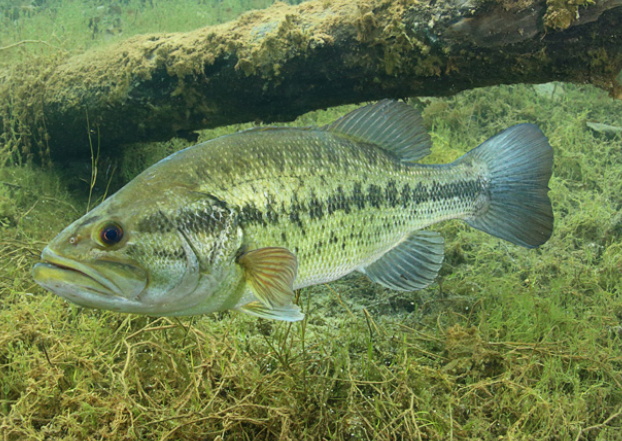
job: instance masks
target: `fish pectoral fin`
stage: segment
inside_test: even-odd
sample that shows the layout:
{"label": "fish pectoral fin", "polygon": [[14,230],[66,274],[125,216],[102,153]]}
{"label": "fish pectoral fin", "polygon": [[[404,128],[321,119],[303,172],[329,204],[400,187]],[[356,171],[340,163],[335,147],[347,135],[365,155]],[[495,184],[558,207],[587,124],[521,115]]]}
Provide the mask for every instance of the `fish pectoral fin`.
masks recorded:
{"label": "fish pectoral fin", "polygon": [[247,314],[266,319],[281,320],[291,322],[303,320],[304,315],[298,306],[292,303],[285,305],[271,308],[258,301],[254,301],[236,309]]}
{"label": "fish pectoral fin", "polygon": [[431,231],[418,231],[407,238],[376,261],[361,270],[365,274],[373,281],[391,289],[405,291],[419,290],[427,287],[435,280],[444,260],[444,240],[439,233]]}
{"label": "fish pectoral fin", "polygon": [[296,256],[286,249],[277,247],[266,247],[243,253],[236,262],[243,268],[245,276],[256,298],[265,306],[272,309],[292,304],[294,297],[293,283],[296,277],[298,266]]}

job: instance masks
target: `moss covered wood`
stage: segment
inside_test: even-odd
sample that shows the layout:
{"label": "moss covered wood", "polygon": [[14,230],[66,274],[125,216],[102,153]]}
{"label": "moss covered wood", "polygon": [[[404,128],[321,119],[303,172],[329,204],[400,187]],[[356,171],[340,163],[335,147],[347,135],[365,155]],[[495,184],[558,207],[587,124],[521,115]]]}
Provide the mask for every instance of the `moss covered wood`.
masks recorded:
{"label": "moss covered wood", "polygon": [[103,151],[131,142],[165,140],[177,136],[188,137],[194,130],[250,121],[289,121],[306,112],[335,105],[393,97],[448,95],[466,89],[504,83],[539,83],[555,80],[594,84],[610,91],[611,96],[622,97],[622,91],[615,78],[622,68],[622,0],[586,1],[544,0],[429,0],[314,0],[295,6],[278,3],[265,10],[248,12],[233,22],[185,33],[141,35],[112,46],[36,66],[22,64],[0,74],[0,135],[5,143],[12,139],[50,150],[53,158],[90,156],[88,127]]}

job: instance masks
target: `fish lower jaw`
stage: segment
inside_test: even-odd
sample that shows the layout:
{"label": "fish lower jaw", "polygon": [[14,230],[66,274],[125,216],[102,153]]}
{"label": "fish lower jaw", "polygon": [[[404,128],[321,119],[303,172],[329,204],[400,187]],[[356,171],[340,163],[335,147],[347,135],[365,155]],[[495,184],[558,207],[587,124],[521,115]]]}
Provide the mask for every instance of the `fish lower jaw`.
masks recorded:
{"label": "fish lower jaw", "polygon": [[173,312],[175,306],[167,303],[156,303],[152,304],[142,301],[128,299],[124,297],[113,295],[107,292],[104,293],[90,287],[74,285],[65,285],[57,283],[38,283],[42,286],[67,301],[81,307],[106,310],[116,312],[127,313],[131,313],[154,316],[164,316],[179,315]]}
{"label": "fish lower jaw", "polygon": [[116,312],[132,312],[144,309],[144,306],[138,302],[133,301],[117,296],[111,297],[95,291],[86,291],[75,292],[75,290],[69,290],[67,289],[54,291],[50,288],[48,288],[60,297],[70,302],[82,307],[108,310]]}
{"label": "fish lower jaw", "polygon": [[33,269],[33,277],[38,284],[64,298],[64,292],[70,293],[75,291],[84,292],[89,292],[101,298],[113,298],[118,296],[96,280],[84,273],[71,267],[43,261],[35,265]]}
{"label": "fish lower jaw", "polygon": [[89,290],[99,291],[102,295],[122,297],[122,291],[112,282],[88,266],[80,262],[60,256],[49,248],[47,246],[43,251],[41,257],[42,261],[34,266],[34,276],[36,281],[39,282],[38,278],[45,280],[47,279],[62,282],[73,279],[75,283],[85,285]]}
{"label": "fish lower jaw", "polygon": [[194,315],[194,307],[190,306],[181,310],[178,303],[168,300],[167,301],[151,299],[147,296],[130,299],[112,293],[92,279],[80,272],[67,269],[45,262],[35,264],[33,271],[36,282],[43,287],[69,302],[85,308],[100,309],[116,312],[156,316]]}

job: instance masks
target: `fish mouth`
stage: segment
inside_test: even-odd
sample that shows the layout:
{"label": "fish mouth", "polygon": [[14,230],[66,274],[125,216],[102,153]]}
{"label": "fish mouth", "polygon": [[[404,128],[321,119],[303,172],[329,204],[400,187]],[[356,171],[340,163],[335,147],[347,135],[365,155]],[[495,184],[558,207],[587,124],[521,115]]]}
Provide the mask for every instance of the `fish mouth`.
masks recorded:
{"label": "fish mouth", "polygon": [[92,267],[75,260],[69,259],[59,255],[50,249],[46,247],[41,256],[42,262],[36,264],[34,270],[35,280],[42,281],[52,279],[62,283],[68,280],[76,280],[74,282],[91,291],[107,296],[114,295],[112,296],[124,297],[122,290],[115,284]]}
{"label": "fish mouth", "polygon": [[64,257],[46,247],[41,256],[42,262],[36,264],[33,269],[33,275],[36,282],[43,287],[61,297],[71,302],[84,307],[125,312],[142,311],[145,307],[140,297],[147,288],[149,280],[148,273],[139,266],[133,263],[116,260],[110,257],[100,259],[86,263]]}

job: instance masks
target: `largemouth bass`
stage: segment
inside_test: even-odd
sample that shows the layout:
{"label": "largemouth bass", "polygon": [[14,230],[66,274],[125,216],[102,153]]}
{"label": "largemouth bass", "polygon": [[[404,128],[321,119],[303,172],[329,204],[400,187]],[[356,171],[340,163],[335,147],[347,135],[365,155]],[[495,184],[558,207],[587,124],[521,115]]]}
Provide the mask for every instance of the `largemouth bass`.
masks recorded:
{"label": "largemouth bass", "polygon": [[434,281],[443,262],[444,246],[441,234],[424,229],[443,220],[459,218],[473,227],[523,247],[534,248],[546,242],[552,233],[553,215],[547,187],[554,157],[547,139],[534,124],[521,124],[507,129],[450,164],[428,165],[414,163],[430,153],[431,142],[418,112],[404,103],[384,100],[353,112],[322,128],[256,128],[212,140],[177,152],[147,169],[118,192],[61,232],[42,252],[42,262],[34,266],[34,278],[41,286],[78,305],[122,312],[162,316],[193,315],[233,309],[266,318],[295,321],[304,317],[294,300],[294,289],[334,281],[356,270],[389,289],[408,291],[425,288]]}

